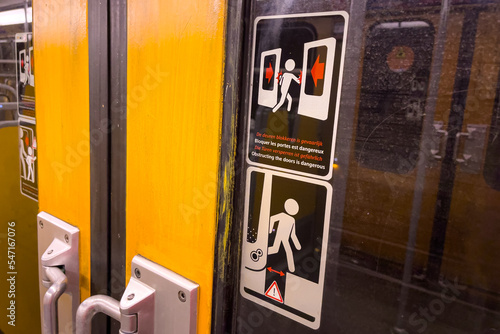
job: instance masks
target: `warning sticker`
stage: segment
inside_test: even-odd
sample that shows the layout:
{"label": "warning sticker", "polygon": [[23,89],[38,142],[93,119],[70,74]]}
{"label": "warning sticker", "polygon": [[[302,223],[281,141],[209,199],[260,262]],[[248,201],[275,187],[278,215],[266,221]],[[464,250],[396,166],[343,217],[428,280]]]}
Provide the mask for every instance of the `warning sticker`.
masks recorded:
{"label": "warning sticker", "polygon": [[254,28],[252,62],[252,75],[250,79],[248,150],[247,159],[248,163],[326,179],[331,178],[333,163],[340,94],[345,48],[345,39],[347,28],[347,12],[330,12],[313,14],[261,17],[256,19]]}
{"label": "warning sticker", "polygon": [[247,172],[245,208],[244,233],[242,246],[241,293],[244,297],[312,328],[319,328],[323,293],[332,191],[331,185],[324,181],[252,167]]}
{"label": "warning sticker", "polygon": [[34,88],[34,63],[33,42],[31,33],[18,33],[15,37],[17,58],[16,71],[17,97],[18,101],[17,105],[19,118],[19,125],[18,129],[19,133],[18,139],[20,172],[20,193],[36,201],[38,200],[38,148],[36,132],[35,93]]}
{"label": "warning sticker", "polygon": [[34,200],[38,200],[38,168],[37,170],[38,148],[36,134],[36,124],[21,120],[18,130],[19,132],[19,136],[18,140],[19,144],[20,174],[20,190],[22,194]]}
{"label": "warning sticker", "polygon": [[20,33],[16,35],[16,39],[17,69],[16,67],[17,77],[18,103],[18,111],[19,117],[35,121],[35,99],[34,80],[35,76],[34,63],[34,57],[32,35],[31,33]]}
{"label": "warning sticker", "polygon": [[283,299],[279,290],[279,288],[276,281],[273,282],[273,283],[266,292],[265,295],[266,296],[281,303],[283,303]]}

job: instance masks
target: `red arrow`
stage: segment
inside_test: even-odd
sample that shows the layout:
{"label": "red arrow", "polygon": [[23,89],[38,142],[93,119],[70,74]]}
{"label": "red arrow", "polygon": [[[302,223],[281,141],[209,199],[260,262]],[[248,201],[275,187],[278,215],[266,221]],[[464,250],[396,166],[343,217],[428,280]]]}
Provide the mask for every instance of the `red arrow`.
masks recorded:
{"label": "red arrow", "polygon": [[311,74],[313,78],[315,86],[316,88],[317,86],[317,80],[320,79],[324,79],[324,73],[325,63],[320,63],[319,60],[320,57],[319,54],[311,70]]}
{"label": "red arrow", "polygon": [[267,67],[266,70],[266,79],[268,79],[268,84],[269,84],[272,78],[274,73],[271,62],[270,61],[268,69]]}
{"label": "red arrow", "polygon": [[273,272],[279,274],[281,276],[285,276],[285,274],[281,271],[279,272],[272,269],[272,267],[268,267],[267,269],[271,272]]}

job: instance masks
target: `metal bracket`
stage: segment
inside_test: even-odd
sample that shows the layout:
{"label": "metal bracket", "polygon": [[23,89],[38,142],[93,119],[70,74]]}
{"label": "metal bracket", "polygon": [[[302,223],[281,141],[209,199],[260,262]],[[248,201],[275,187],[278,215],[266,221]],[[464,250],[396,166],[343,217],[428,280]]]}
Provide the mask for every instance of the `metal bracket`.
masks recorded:
{"label": "metal bracket", "polygon": [[42,324],[42,330],[43,334],[74,333],[74,323],[80,299],[79,280],[79,259],[78,255],[79,239],[79,229],[45,212],[41,212],[38,216],[38,248],[39,262],[40,296]]}
{"label": "metal bracket", "polygon": [[132,333],[140,331],[143,333],[154,333],[155,309],[155,290],[132,277],[120,301],[121,321],[121,326],[120,331],[124,333]]}
{"label": "metal bracket", "polygon": [[[196,334],[197,328],[198,293],[199,285],[137,254],[133,259],[131,268],[132,274],[131,281],[136,280],[147,285],[155,290],[155,312],[154,333],[175,334]],[[127,288],[127,292],[132,291]]]}
{"label": "metal bracket", "polygon": [[[467,132],[457,132],[454,150],[454,161],[458,164],[460,164],[460,170],[465,173],[476,174],[480,173],[483,160],[487,126],[485,125],[477,125],[469,124],[467,127]],[[462,155],[460,157],[458,153],[462,137],[466,138],[464,142]]]}
{"label": "metal bracket", "polygon": [[132,276],[119,303],[111,297],[101,295],[93,296],[85,300],[78,309],[76,321],[77,334],[88,334],[91,330],[92,317],[100,312],[112,317],[120,322],[120,334],[196,334],[197,328],[198,285],[175,273],[137,254],[132,261]]}

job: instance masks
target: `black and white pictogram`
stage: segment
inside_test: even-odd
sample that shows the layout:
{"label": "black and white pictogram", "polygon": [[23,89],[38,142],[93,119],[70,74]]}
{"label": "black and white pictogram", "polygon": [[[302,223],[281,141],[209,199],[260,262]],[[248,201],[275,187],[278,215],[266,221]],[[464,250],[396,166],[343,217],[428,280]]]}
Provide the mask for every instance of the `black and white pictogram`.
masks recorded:
{"label": "black and white pictogram", "polygon": [[250,167],[247,174],[245,218],[244,230],[246,234],[243,241],[242,251],[241,292],[244,297],[313,328],[317,328],[320,321],[330,214],[331,185],[323,181]]}
{"label": "black and white pictogram", "polygon": [[21,121],[21,123],[18,128],[18,144],[19,152],[20,174],[20,192],[24,195],[35,200],[38,200],[38,177],[37,162],[38,150],[35,125],[28,122]]}
{"label": "black and white pictogram", "polygon": [[251,164],[323,179],[330,179],[332,172],[345,49],[345,40],[347,29],[347,14],[343,12],[333,12],[302,15],[289,15],[257,18],[254,27],[254,38],[248,110],[250,114],[248,130],[248,148],[247,161]]}

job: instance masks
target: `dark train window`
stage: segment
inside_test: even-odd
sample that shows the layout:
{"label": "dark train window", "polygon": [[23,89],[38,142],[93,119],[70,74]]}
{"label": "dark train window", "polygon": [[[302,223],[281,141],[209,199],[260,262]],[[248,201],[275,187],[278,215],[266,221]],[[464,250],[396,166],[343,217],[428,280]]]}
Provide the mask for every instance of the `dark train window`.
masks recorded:
{"label": "dark train window", "polygon": [[497,85],[497,92],[493,112],[487,151],[485,161],[484,172],[483,174],[486,181],[491,187],[497,190],[500,190],[500,75]]}
{"label": "dark train window", "polygon": [[276,70],[276,55],[271,55],[264,57],[264,66],[265,70],[261,75],[263,76],[262,81],[262,89],[269,90],[273,90],[274,88],[274,81],[276,80],[273,80],[274,76],[273,75]]}
{"label": "dark train window", "polygon": [[[314,69],[317,65],[327,63],[327,46],[321,46],[319,47],[313,47],[308,50],[308,64],[307,69]],[[318,79],[313,76],[314,71],[308,70],[306,74],[305,87],[305,94],[319,96],[323,95],[324,81],[323,79]],[[324,65],[320,67],[318,67],[322,74],[320,77],[323,78],[324,69]]]}
{"label": "dark train window", "polygon": [[426,100],[434,40],[434,28],[428,23],[423,21],[380,22],[372,27],[366,41],[362,78],[355,149],[355,156],[360,165],[367,168],[401,174],[410,172],[416,165],[422,133],[423,117]]}

